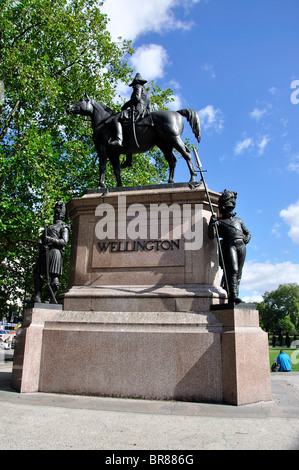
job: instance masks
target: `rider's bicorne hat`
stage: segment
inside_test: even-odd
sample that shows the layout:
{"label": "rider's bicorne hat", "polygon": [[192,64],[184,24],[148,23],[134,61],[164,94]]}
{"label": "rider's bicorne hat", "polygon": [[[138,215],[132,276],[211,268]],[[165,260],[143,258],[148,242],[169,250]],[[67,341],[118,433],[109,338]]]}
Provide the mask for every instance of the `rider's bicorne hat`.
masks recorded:
{"label": "rider's bicorne hat", "polygon": [[145,85],[143,84],[147,83],[147,80],[143,79],[140,73],[137,73],[132,83],[129,85],[130,87],[135,85],[138,84]]}

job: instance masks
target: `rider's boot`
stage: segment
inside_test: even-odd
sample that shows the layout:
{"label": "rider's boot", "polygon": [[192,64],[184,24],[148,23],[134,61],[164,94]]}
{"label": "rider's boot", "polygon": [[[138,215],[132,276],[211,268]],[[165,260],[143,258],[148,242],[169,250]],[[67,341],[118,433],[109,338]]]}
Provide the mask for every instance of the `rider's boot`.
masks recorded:
{"label": "rider's boot", "polygon": [[112,141],[110,139],[109,141],[109,145],[114,146],[122,146],[123,142],[123,136],[122,125],[118,122],[117,121],[115,125],[116,129],[116,139]]}

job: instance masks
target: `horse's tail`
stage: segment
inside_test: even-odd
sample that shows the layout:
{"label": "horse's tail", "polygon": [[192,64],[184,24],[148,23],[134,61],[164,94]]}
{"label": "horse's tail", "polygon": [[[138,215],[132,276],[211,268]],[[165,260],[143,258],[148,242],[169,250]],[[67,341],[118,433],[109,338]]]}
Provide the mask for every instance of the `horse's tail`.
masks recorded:
{"label": "horse's tail", "polygon": [[200,120],[198,114],[194,110],[190,109],[184,109],[177,111],[177,112],[186,118],[189,123],[196,138],[199,143],[200,143],[201,139],[201,135]]}

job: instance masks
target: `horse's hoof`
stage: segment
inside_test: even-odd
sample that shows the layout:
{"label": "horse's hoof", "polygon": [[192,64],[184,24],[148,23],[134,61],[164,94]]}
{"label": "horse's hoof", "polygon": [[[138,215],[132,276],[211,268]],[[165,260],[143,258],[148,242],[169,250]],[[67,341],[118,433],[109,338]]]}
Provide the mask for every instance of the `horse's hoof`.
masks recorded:
{"label": "horse's hoof", "polygon": [[188,184],[190,189],[192,189],[192,190],[197,188],[201,186],[202,183],[197,181],[193,181],[195,182],[189,182]]}
{"label": "horse's hoof", "polygon": [[108,188],[103,186],[102,188],[101,186],[97,188],[97,190],[100,194],[101,192],[101,196],[105,196],[105,195],[109,194],[109,190]]}

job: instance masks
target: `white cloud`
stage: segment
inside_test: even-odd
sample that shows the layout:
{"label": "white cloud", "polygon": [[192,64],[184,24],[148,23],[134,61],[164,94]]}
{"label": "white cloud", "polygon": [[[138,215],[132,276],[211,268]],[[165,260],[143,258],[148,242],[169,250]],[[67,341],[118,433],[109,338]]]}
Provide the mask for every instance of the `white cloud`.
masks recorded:
{"label": "white cloud", "polygon": [[[293,156],[292,159],[287,168],[288,170],[293,171],[299,174],[299,155],[295,155],[297,156]],[[286,148],[286,144],[285,146],[286,150],[288,150],[289,148],[290,150],[290,144],[288,148],[288,149]]]}
{"label": "white cloud", "polygon": [[219,108],[215,109],[213,105],[209,105],[204,108],[203,108],[198,112],[201,122],[202,127],[207,130],[214,130],[219,133],[221,133],[223,129],[223,126],[224,120],[222,111]]}
{"label": "white cloud", "polygon": [[267,110],[265,109],[261,109],[255,108],[250,114],[249,112],[250,117],[251,117],[257,120],[258,122],[267,112]]}
{"label": "white cloud", "polygon": [[234,151],[235,155],[240,155],[246,151],[250,151],[257,147],[258,153],[260,155],[262,155],[271,139],[268,135],[264,135],[264,136],[257,138],[256,140],[252,138],[248,137],[244,138],[244,139],[239,141],[235,144]]}
{"label": "white cloud", "polygon": [[127,101],[130,99],[132,91],[133,90],[124,83],[125,82],[119,81],[118,80],[116,91],[116,96],[114,100],[115,103],[118,104],[123,102],[123,100]]}
{"label": "white cloud", "polygon": [[174,91],[173,96],[174,101],[171,102],[167,105],[170,110],[176,111],[182,108],[183,106],[183,100],[180,92],[181,86],[176,80],[172,79],[169,83],[169,87]]}
{"label": "white cloud", "polygon": [[291,162],[288,166],[287,169],[291,171],[294,171],[299,174],[299,161],[295,161]]}
{"label": "white cloud", "polygon": [[273,227],[271,232],[276,238],[280,238],[281,236],[280,232],[279,228],[280,230],[280,225],[279,223],[275,223]]}
{"label": "white cloud", "polygon": [[254,291],[249,295],[242,296],[243,303],[244,302],[249,303],[253,303],[257,302],[259,303],[263,302],[263,298],[261,294],[262,293],[256,292],[258,291]]}
{"label": "white cloud", "polygon": [[167,51],[160,45],[154,44],[150,44],[141,46],[137,49],[132,57],[131,56],[130,62],[134,69],[142,75],[145,79],[150,80],[154,80],[158,78],[162,78],[165,72],[164,69],[168,62],[168,58]]}
{"label": "white cloud", "polygon": [[180,95],[174,93],[173,96],[174,101],[171,102],[167,104],[167,107],[171,110],[176,111],[182,108],[182,100]]}
{"label": "white cloud", "polygon": [[269,91],[272,95],[277,96],[279,93],[279,89],[277,87],[273,86],[269,89]]}
{"label": "white cloud", "polygon": [[200,68],[204,71],[209,73],[211,77],[211,78],[215,78],[216,76],[214,69],[215,68],[211,65],[207,63],[206,63]]}
{"label": "white cloud", "polygon": [[290,226],[290,230],[288,233],[289,236],[294,242],[299,244],[299,199],[295,204],[291,204],[287,209],[283,209],[280,213],[280,217],[283,219],[286,224]]}
{"label": "white cloud", "polygon": [[244,266],[240,289],[247,291],[254,291],[262,294],[266,291],[271,291],[277,289],[280,284],[291,283],[298,283],[299,275],[299,264],[294,264],[288,261],[283,263],[271,264],[270,262],[264,263],[247,262]]}
{"label": "white cloud", "polygon": [[270,139],[268,135],[264,135],[257,144],[259,155],[263,154],[266,147],[270,141]]}
{"label": "white cloud", "polygon": [[[183,21],[175,16],[174,8],[181,5],[181,1],[177,0],[150,0],[141,4],[139,0],[106,0],[101,8],[103,13],[107,14],[110,21],[107,27],[115,41],[121,36],[124,39],[131,40],[135,40],[143,34],[150,32],[163,32],[178,29],[191,29],[192,23]],[[198,0],[186,0],[182,3],[185,8],[191,8]]]}
{"label": "white cloud", "polygon": [[246,138],[241,141],[237,142],[234,148],[234,152],[237,156],[238,155],[251,148],[254,146],[254,143],[252,138]]}

